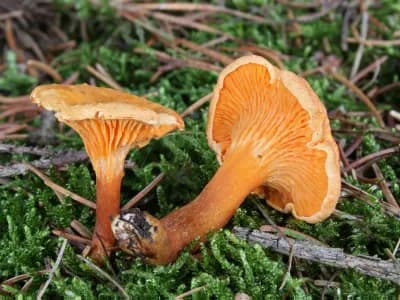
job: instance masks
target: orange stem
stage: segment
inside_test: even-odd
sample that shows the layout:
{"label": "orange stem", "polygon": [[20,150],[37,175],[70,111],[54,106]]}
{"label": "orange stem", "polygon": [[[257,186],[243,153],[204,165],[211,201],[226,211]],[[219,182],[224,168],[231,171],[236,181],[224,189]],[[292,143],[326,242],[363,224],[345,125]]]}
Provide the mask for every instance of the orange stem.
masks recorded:
{"label": "orange stem", "polygon": [[[97,164],[103,167],[95,168],[96,172],[96,220],[92,242],[92,247],[90,255],[97,263],[102,264],[105,256],[108,256],[115,243],[115,239],[111,229],[111,220],[120,212],[120,191],[123,174],[123,163],[119,167],[120,161],[116,160],[109,162],[106,168],[103,164]],[[113,160],[112,155],[110,155],[109,160]]]}
{"label": "orange stem", "polygon": [[[225,225],[230,219],[249,193],[262,184],[266,176],[261,176],[261,172],[257,159],[250,157],[248,152],[235,150],[234,152],[225,155],[225,160],[214,176],[197,198],[188,204],[172,212],[156,223],[147,216],[147,220],[157,228],[157,234],[153,234],[152,238],[155,242],[147,243],[146,247],[154,247],[151,251],[147,248],[145,252],[152,253],[152,257],[148,257],[148,261],[155,264],[163,264],[168,263],[174,260],[181,249],[188,245],[191,241],[197,237],[204,238],[207,233],[217,230]],[[138,243],[144,245],[143,240]]]}

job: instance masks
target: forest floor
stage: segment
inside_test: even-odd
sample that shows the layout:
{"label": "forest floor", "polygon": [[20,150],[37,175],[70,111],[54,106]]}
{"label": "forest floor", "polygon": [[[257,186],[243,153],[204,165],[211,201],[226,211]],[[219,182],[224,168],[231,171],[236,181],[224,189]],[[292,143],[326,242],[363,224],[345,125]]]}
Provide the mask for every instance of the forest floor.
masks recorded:
{"label": "forest floor", "polygon": [[[135,1],[64,0],[43,1],[2,0],[0,7],[0,212],[0,298],[83,299],[234,299],[288,299],[398,299],[400,278],[389,280],[361,274],[359,270],[297,257],[294,250],[286,255],[250,243],[235,235],[234,226],[263,230],[273,234],[334,248],[354,256],[391,263],[398,269],[400,234],[400,81],[400,5],[395,0],[363,1],[326,0],[306,1],[236,0],[154,5],[150,2],[135,5]],[[195,198],[219,167],[214,152],[207,146],[206,129],[208,110],[207,102],[222,68],[233,59],[250,53],[263,56],[277,67],[290,70],[306,78],[327,108],[334,137],[340,148],[342,173],[342,193],[336,210],[330,218],[318,224],[309,224],[276,211],[254,196],[249,196],[226,227],[210,236],[200,247],[200,255],[193,255],[186,248],[175,262],[166,266],[152,266],[118,251],[106,266],[97,269],[82,253],[82,244],[59,237],[60,231],[77,235],[84,228],[94,228],[94,211],[65,194],[60,186],[90,201],[95,201],[95,177],[78,135],[30,102],[29,94],[36,85],[48,83],[87,83],[124,90],[137,95],[143,95],[180,113],[191,107],[185,121],[186,131],[172,133],[140,149],[134,149],[129,154],[122,186],[122,205],[158,178],[151,190],[139,199],[138,207],[160,217]]]}

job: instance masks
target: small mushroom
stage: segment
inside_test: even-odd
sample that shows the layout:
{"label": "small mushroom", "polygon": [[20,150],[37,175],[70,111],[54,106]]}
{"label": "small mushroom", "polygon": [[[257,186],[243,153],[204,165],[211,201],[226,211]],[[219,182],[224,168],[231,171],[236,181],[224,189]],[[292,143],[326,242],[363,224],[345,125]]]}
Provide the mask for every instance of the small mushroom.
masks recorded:
{"label": "small mushroom", "polygon": [[130,94],[110,89],[91,86],[86,84],[76,85],[67,85],[52,84],[40,86],[34,89],[31,95],[32,101],[50,111],[54,111],[57,119],[73,128],[81,136],[96,174],[96,220],[92,244],[91,256],[99,263],[103,262],[104,257],[114,245],[115,240],[110,227],[111,218],[118,214],[120,209],[120,191],[121,181],[124,174],[124,162],[127,154],[132,147],[143,147],[153,138],[158,138],[177,128],[183,129],[184,123],[177,113],[160,105]]}
{"label": "small mushroom", "polygon": [[[217,230],[226,224],[249,193],[254,192],[265,197],[269,205],[283,212],[291,212],[295,217],[310,223],[314,223],[324,220],[333,212],[339,196],[340,188],[340,170],[337,146],[332,137],[325,108],[308,83],[302,78],[290,72],[278,70],[262,57],[252,55],[239,58],[225,68],[219,77],[210,106],[207,133],[209,145],[216,153],[221,166],[211,180],[196,199],[159,220],[137,209],[125,213],[113,220],[112,228],[121,248],[130,253],[146,258],[150,263],[161,264],[173,261],[181,249],[197,237],[203,238],[208,232]],[[134,219],[142,222],[129,222]]]}

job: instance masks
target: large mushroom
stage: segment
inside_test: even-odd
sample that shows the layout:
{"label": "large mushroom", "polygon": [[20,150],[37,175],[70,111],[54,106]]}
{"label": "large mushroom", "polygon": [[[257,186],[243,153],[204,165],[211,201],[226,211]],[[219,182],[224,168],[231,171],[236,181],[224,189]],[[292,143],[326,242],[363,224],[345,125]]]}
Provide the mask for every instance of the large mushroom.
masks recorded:
{"label": "large mushroom", "polygon": [[113,220],[112,227],[113,231],[121,248],[129,253],[146,258],[149,263],[162,264],[173,261],[181,249],[197,237],[203,238],[208,232],[217,230],[226,224],[250,192],[265,196],[269,205],[283,212],[291,212],[297,218],[310,223],[314,223],[324,220],[333,212],[339,196],[340,188],[340,171],[337,147],[332,137],[325,108],[308,83],[302,78],[290,72],[278,70],[262,57],[250,55],[240,58],[226,67],[220,75],[210,104],[207,134],[210,147],[215,151],[221,166],[211,180],[196,199],[159,220],[136,209],[122,214]]}
{"label": "large mushroom", "polygon": [[158,138],[177,128],[183,129],[184,123],[177,113],[160,105],[130,94],[110,89],[91,86],[86,84],[76,85],[67,85],[52,84],[40,86],[34,89],[31,95],[32,101],[50,111],[54,111],[57,119],[73,128],[82,138],[96,175],[96,220],[92,243],[91,256],[100,264],[107,253],[114,246],[115,240],[110,227],[111,218],[118,214],[120,209],[120,193],[121,181],[124,174],[124,162],[127,154],[132,147],[143,147],[153,138]]}

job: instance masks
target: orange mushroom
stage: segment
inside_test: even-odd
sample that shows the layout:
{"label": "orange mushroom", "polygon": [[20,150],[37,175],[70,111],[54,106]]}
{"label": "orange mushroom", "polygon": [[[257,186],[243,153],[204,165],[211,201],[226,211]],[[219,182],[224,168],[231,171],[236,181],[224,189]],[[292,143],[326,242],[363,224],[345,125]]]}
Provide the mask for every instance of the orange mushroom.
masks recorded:
{"label": "orange mushroom", "polygon": [[324,220],[333,212],[339,196],[340,188],[340,171],[337,147],[332,137],[325,108],[308,83],[300,77],[288,71],[280,71],[262,57],[252,55],[239,58],[225,68],[219,77],[210,106],[207,132],[209,145],[216,153],[221,166],[211,180],[196,199],[159,220],[136,209],[122,214],[113,221],[112,228],[118,242],[122,249],[130,253],[144,257],[151,263],[161,264],[170,262],[175,259],[180,250],[198,236],[202,238],[209,232],[217,230],[226,224],[249,193],[253,191],[266,197],[269,205],[283,212],[291,212],[295,217],[310,223],[314,223]]}
{"label": "orange mushroom", "polygon": [[91,255],[97,262],[101,263],[108,251],[114,244],[115,240],[111,230],[110,218],[118,214],[120,209],[120,191],[121,181],[124,174],[124,162],[127,154],[132,147],[143,147],[153,138],[158,138],[177,128],[183,129],[184,125],[182,120],[177,113],[160,105],[139,97],[111,89],[91,86],[86,84],[76,85],[65,85],[52,84],[40,86],[34,89],[31,95],[32,101],[50,111],[54,111],[58,120],[67,124],[80,134],[96,174],[96,220],[92,244]]}

